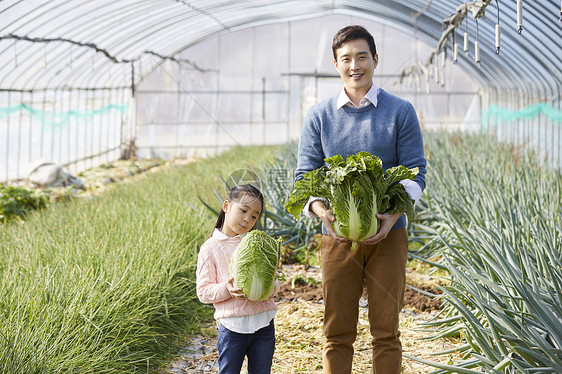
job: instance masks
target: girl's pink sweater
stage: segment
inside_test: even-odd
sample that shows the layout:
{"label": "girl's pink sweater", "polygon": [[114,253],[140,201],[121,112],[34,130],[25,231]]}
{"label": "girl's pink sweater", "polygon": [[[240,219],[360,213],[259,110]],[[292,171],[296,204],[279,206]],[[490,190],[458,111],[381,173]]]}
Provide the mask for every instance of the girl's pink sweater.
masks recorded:
{"label": "girl's pink sweater", "polygon": [[[196,285],[197,295],[199,299],[202,303],[208,304],[212,303],[215,308],[214,319],[251,315],[271,310],[276,310],[277,306],[271,298],[265,301],[253,301],[243,298],[241,299],[232,297],[226,287],[227,282],[230,278],[229,267],[230,260],[237,246],[242,240],[240,236],[230,237],[215,229],[212,235],[202,246],[199,253],[196,273],[197,281]],[[278,292],[280,287],[279,281],[276,280],[274,294]]]}

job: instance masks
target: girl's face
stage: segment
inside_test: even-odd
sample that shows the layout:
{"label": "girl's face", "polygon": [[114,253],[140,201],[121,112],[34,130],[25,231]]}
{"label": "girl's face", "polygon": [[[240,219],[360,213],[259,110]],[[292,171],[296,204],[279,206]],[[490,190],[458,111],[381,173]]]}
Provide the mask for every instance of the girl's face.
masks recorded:
{"label": "girl's face", "polygon": [[249,232],[252,229],[260,215],[262,210],[262,205],[259,199],[248,194],[244,194],[238,202],[225,200],[222,207],[225,213],[225,220],[222,229],[222,233],[231,237]]}

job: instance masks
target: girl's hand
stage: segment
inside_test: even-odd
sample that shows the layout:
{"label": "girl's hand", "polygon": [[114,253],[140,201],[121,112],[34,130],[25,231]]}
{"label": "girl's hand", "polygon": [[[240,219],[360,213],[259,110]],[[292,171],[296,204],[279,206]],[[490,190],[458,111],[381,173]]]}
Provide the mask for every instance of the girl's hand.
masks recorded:
{"label": "girl's hand", "polygon": [[246,298],[246,296],[243,292],[241,288],[235,288],[234,283],[233,285],[234,279],[232,276],[227,283],[226,286],[227,290],[228,290],[232,297],[239,298]]}

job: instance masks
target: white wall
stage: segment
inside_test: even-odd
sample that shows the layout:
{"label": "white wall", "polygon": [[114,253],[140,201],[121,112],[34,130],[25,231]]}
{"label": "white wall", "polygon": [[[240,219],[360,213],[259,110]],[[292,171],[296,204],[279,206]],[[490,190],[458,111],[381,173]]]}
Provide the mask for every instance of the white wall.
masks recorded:
{"label": "white wall", "polygon": [[[449,61],[444,69],[445,87],[431,79],[427,88],[425,80],[416,85],[414,81],[400,85],[396,76],[419,60],[426,61],[433,48],[420,42],[415,32],[404,32],[387,25],[346,15],[331,15],[314,18],[252,27],[216,36],[185,49],[176,57],[189,61],[195,65],[167,62],[147,76],[137,89],[137,132],[136,144],[140,156],[171,158],[198,154],[203,156],[233,145],[278,144],[299,138],[301,123],[306,110],[317,101],[338,93],[343,85],[334,67],[331,46],[332,37],[337,30],[349,24],[362,24],[374,35],[379,55],[379,65],[375,72],[375,84],[412,102],[424,124],[424,128],[439,129],[459,129],[478,89],[463,71]],[[336,76],[332,78],[314,78],[313,73]]]}

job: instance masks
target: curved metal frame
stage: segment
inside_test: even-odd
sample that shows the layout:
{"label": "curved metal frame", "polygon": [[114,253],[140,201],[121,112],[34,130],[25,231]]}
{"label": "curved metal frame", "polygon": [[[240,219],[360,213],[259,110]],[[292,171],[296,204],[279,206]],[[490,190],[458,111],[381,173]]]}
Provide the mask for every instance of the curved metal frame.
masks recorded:
{"label": "curved metal frame", "polygon": [[[289,1],[261,0],[235,2],[223,0],[174,1],[164,0],[145,2],[130,0],[101,0],[94,2],[84,2],[72,0],[28,0],[12,1],[6,0],[0,3],[0,17],[7,19],[0,27],[0,39],[10,34],[35,38],[65,38],[84,43],[93,43],[120,59],[135,60],[135,79],[140,79],[158,63],[159,59],[142,57],[145,50],[152,50],[164,56],[173,56],[197,42],[220,33],[261,23],[281,22],[291,18],[313,16],[323,13],[344,13],[374,19],[406,29],[416,28],[429,44],[436,44],[441,34],[444,19],[456,12],[457,2],[452,0],[433,2],[417,17],[412,16],[428,5],[427,0],[386,1],[360,0],[293,0]],[[562,27],[558,20],[556,0],[530,1],[524,3],[524,28],[521,36],[516,31],[515,0],[501,0],[500,15],[502,30],[502,46],[499,56],[495,52],[495,16],[496,6],[493,1],[486,10],[494,15],[491,22],[483,18],[479,24],[481,67],[476,66],[467,56],[460,54],[459,63],[484,87],[518,91],[531,96],[535,90],[542,98],[559,96],[562,85]],[[117,83],[107,77],[122,75],[121,69],[130,70],[130,62],[123,68],[99,54],[62,42],[54,42],[48,46],[6,39],[0,41],[0,89],[32,90],[49,87],[112,87],[124,85],[123,78]],[[18,66],[14,68],[14,47],[18,56]],[[67,67],[72,53],[72,69]],[[48,69],[43,68],[43,59],[47,60]],[[475,49],[473,40],[470,49]]]}

